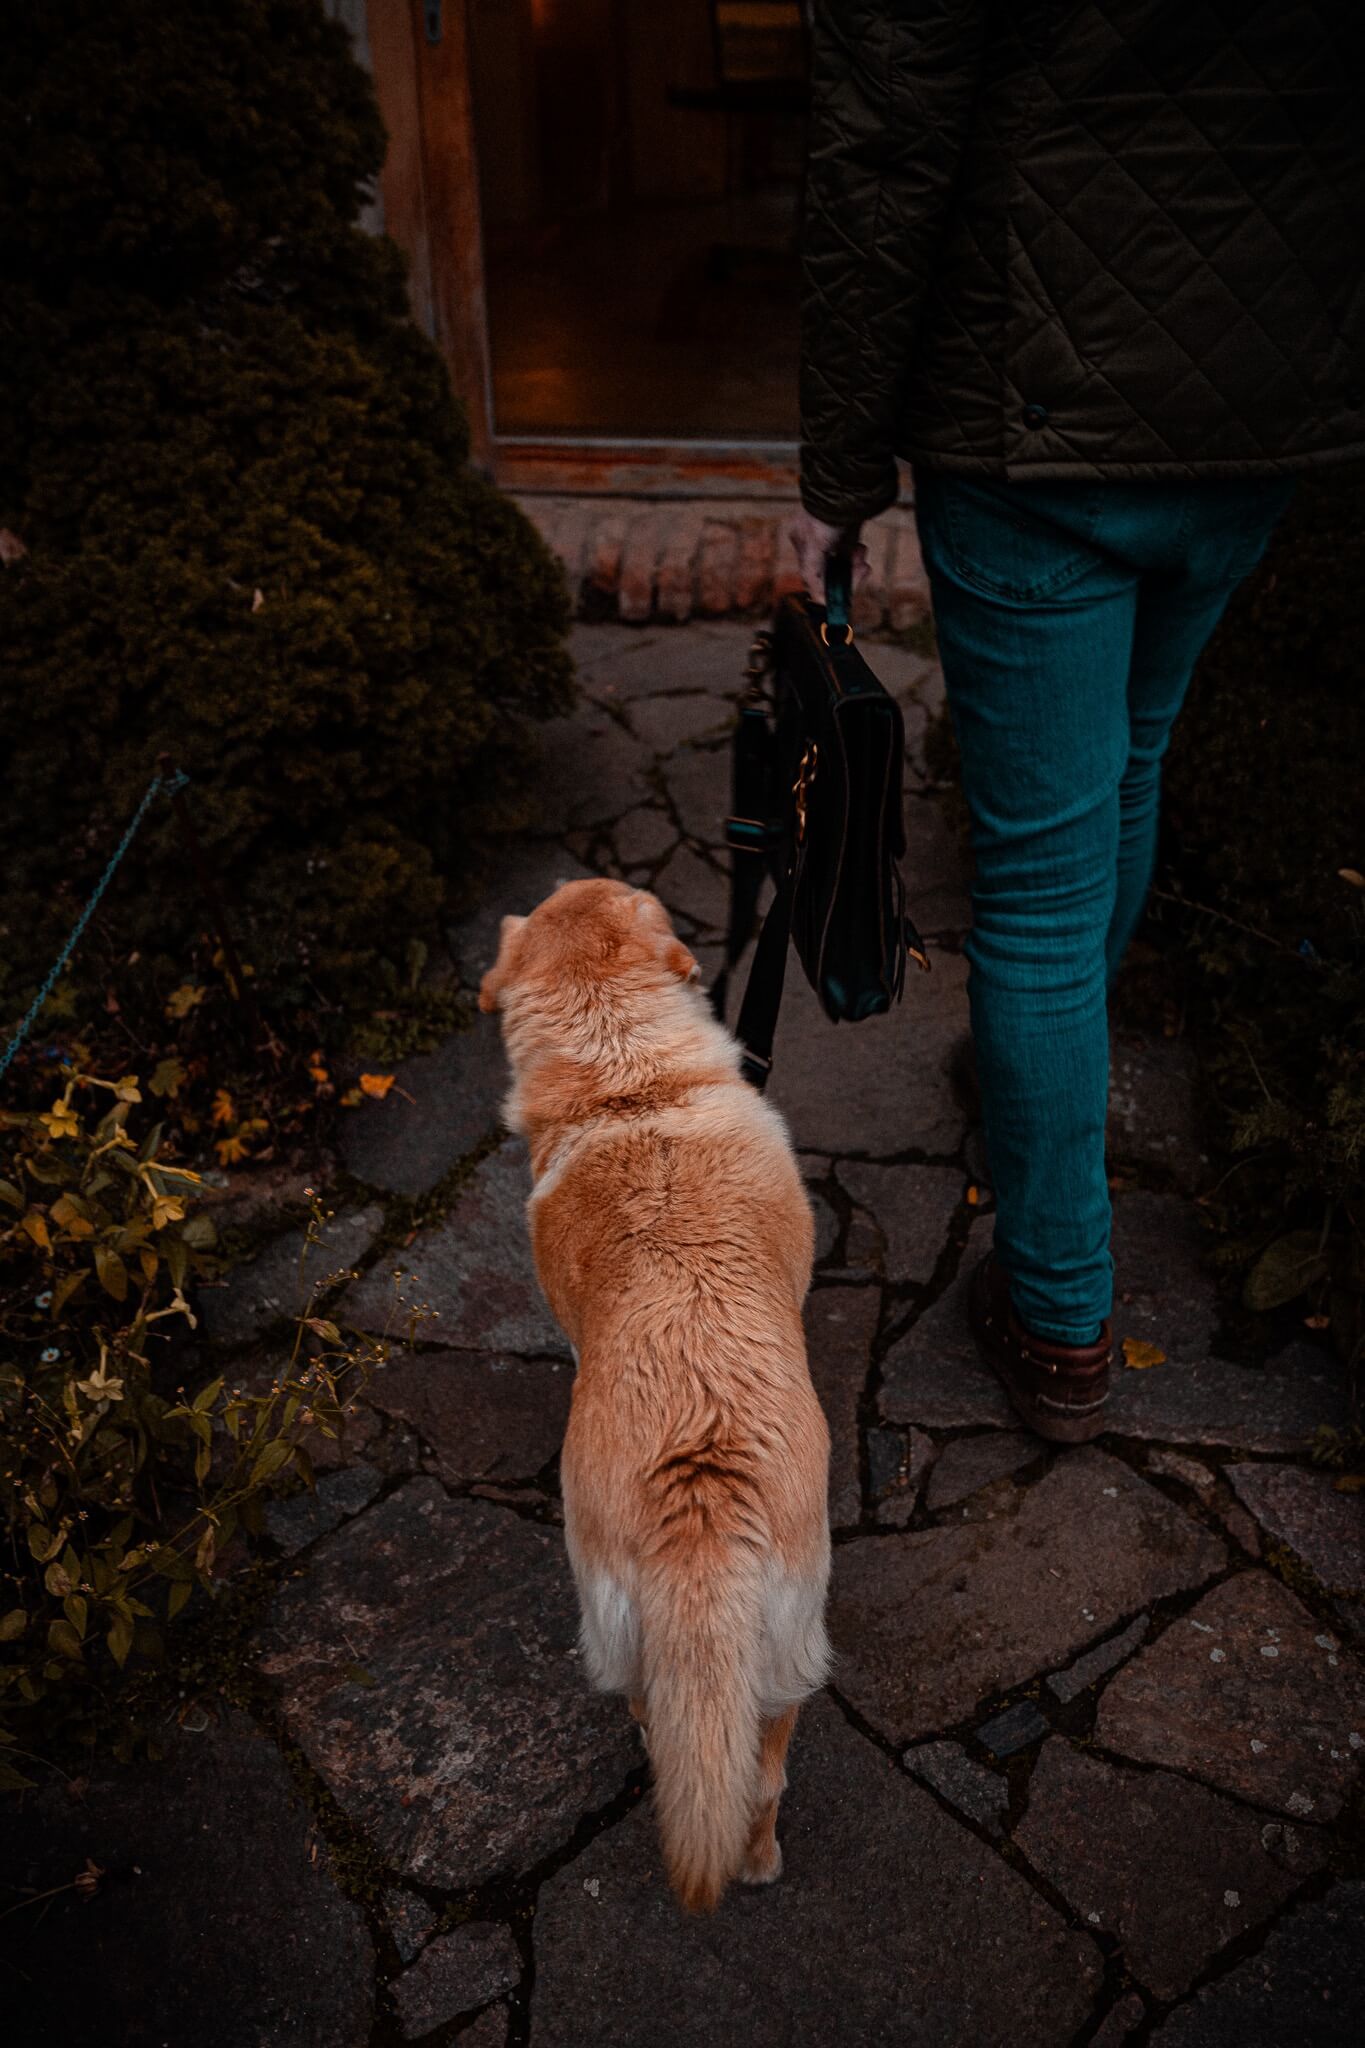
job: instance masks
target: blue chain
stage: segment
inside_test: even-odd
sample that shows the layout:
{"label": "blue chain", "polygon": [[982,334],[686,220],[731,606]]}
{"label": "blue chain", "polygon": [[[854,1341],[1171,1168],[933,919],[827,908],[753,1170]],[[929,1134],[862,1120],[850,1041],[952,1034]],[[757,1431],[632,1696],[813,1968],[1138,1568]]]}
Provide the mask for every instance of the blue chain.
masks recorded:
{"label": "blue chain", "polygon": [[0,1079],[4,1075],[28,1035],[82,936],[89,921],[138,831],[148,809],[159,793],[173,794],[188,784],[189,778],[180,770],[166,776],[159,773],[153,777],[95,889],[82,911],[41,988],[0,1058]]}

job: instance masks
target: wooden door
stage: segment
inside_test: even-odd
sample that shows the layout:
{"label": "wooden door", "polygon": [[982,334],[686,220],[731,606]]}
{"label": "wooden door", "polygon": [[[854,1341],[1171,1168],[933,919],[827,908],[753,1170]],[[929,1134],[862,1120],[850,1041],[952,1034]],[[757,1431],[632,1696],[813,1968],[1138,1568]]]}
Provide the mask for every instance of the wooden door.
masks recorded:
{"label": "wooden door", "polygon": [[[469,418],[474,460],[510,489],[657,495],[788,495],[796,489],[796,450],[792,445],[563,435],[540,439],[499,436],[494,410],[470,57],[470,0],[352,0],[351,8],[332,0],[336,12],[364,6],[368,53],[390,144],[381,182],[383,226],[408,256],[413,314],[439,345]],[[515,192],[524,168],[498,157],[499,195]],[[516,135],[510,130],[488,141],[512,149]]]}

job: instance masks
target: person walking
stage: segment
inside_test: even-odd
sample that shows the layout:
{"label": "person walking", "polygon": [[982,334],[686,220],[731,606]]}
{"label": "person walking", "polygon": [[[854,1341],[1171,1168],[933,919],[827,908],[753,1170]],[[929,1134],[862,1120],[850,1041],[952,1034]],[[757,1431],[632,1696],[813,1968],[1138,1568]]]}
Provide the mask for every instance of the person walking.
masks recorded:
{"label": "person walking", "polygon": [[801,515],[794,539],[807,588],[821,599],[824,561],[898,496],[897,458],[907,458],[971,825],[974,869],[969,989],[984,1128],[997,1204],[994,1249],[972,1280],[969,1314],[978,1345],[1020,1413],[1044,1438],[1083,1442],[1105,1427],[1113,1282],[1104,1148],[1108,1084],[1107,994],[1154,875],[1162,756],[1197,658],[1237,585],[1257,562],[1301,472],[1365,452],[1365,30],[1356,0],[816,0],[813,39],[813,112],[803,232]]}

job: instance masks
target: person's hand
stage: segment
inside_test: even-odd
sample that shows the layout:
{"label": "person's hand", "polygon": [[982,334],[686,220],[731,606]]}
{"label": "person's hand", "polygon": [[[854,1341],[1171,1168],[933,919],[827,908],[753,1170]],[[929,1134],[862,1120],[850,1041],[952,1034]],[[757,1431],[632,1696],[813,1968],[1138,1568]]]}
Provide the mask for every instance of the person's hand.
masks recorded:
{"label": "person's hand", "polygon": [[853,560],[853,582],[855,590],[865,581],[870,571],[867,549],[859,540],[860,526],[838,527],[820,520],[803,508],[790,532],[805,589],[812,599],[821,604],[825,603],[825,564],[829,554],[842,551],[851,552]]}

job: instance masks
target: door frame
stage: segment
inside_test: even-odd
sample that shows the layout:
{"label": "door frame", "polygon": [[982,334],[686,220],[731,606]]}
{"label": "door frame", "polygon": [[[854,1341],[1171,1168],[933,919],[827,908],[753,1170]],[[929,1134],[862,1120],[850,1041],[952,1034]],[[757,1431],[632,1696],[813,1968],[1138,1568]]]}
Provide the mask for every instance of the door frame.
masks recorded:
{"label": "door frame", "polygon": [[[472,461],[504,487],[516,491],[639,496],[795,497],[799,454],[795,443],[573,436],[500,436],[496,431],[468,38],[468,0],[365,0],[372,71],[390,144],[380,180],[385,230],[407,255],[412,313],[438,346],[469,421]],[[437,41],[428,35],[428,17],[440,25]]]}

